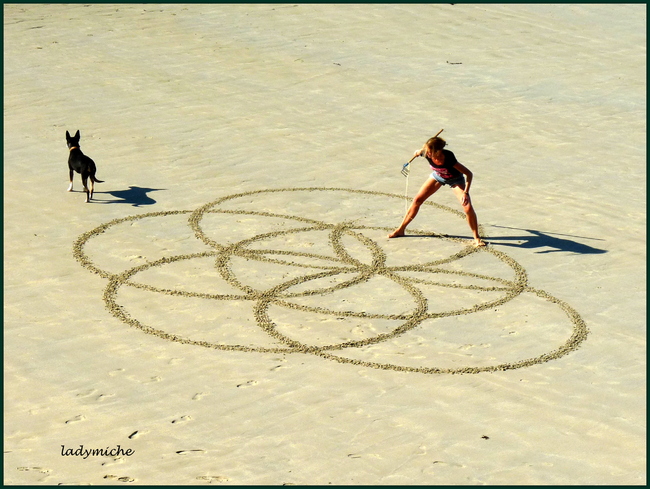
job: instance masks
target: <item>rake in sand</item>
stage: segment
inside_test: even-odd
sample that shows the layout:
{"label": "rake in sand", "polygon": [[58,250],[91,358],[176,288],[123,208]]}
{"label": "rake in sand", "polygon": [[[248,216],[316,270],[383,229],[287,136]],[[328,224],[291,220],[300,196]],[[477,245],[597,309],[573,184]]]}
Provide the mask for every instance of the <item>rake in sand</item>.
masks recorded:
{"label": "rake in sand", "polygon": [[[405,195],[405,212],[409,211],[408,210],[408,178],[410,170],[409,164],[421,154],[416,154],[407,163],[403,165],[401,172],[406,178]],[[444,129],[441,129],[434,137],[438,136],[442,133]]]}

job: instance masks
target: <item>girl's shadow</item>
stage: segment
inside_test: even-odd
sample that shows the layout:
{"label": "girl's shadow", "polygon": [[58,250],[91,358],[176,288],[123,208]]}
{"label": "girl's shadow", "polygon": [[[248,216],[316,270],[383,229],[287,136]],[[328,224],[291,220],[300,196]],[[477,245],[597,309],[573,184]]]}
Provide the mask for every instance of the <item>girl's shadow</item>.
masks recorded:
{"label": "girl's shadow", "polygon": [[[555,236],[565,236],[573,238],[592,240],[605,241],[600,238],[591,238],[579,236],[566,235],[554,233],[544,233],[536,230],[515,228],[504,226],[492,225],[492,227],[497,227],[525,231],[530,234],[515,236],[496,236],[489,234],[483,238],[489,245],[496,246],[507,246],[530,249],[541,249],[535,253],[565,252],[579,254],[602,254],[607,252],[607,250],[596,248],[571,239],[561,238]],[[457,236],[445,235],[443,236],[454,238],[467,238],[467,236]]]}
{"label": "girl's shadow", "polygon": [[101,192],[95,192],[95,194],[107,194],[116,198],[116,200],[106,199],[108,200],[93,199],[94,202],[105,204],[130,204],[136,207],[149,205],[153,205],[157,202],[147,194],[147,193],[166,189],[144,188],[135,186],[131,186],[126,190],[107,191]]}
{"label": "girl's shadow", "polygon": [[570,239],[558,237],[556,236],[565,236],[575,238],[604,241],[603,239],[597,238],[590,238],[552,233],[545,233],[530,229],[511,228],[504,226],[495,226],[493,227],[500,227],[510,229],[516,229],[530,233],[522,236],[489,236],[485,238],[490,244],[509,246],[532,249],[547,248],[543,250],[537,251],[537,253],[566,252],[580,254],[599,254],[606,253],[608,250],[601,249]]}

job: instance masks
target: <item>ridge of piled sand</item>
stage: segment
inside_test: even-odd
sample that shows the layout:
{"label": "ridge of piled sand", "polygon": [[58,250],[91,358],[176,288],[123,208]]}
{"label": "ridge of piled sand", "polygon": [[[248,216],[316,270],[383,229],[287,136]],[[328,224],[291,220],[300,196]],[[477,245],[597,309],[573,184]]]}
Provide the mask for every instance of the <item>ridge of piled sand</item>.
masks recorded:
{"label": "ridge of piled sand", "polygon": [[[645,484],[646,232],[646,9],[644,5],[266,5],[4,4],[4,383],[4,484],[368,484],[372,485],[541,484]],[[404,206],[431,172],[421,159],[414,160],[407,183],[399,171],[416,149],[441,128],[451,150],[474,174],[471,193],[488,249],[476,250],[456,197],[444,187],[423,208],[403,239],[386,238],[403,218]],[[65,130],[81,132],[81,148],[98,166],[95,201],[85,205],[78,174],[69,194]]]}

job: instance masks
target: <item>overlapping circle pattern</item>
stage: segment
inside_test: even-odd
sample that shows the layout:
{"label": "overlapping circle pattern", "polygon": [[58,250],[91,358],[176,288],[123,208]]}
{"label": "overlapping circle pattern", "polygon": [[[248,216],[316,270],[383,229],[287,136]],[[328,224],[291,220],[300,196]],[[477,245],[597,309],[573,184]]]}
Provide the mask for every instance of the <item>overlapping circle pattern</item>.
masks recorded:
{"label": "overlapping circle pattern", "polygon": [[[364,231],[388,231],[392,229],[344,222],[330,222],[299,216],[271,212],[225,208],[220,205],[243,197],[282,192],[337,192],[354,196],[372,196],[390,199],[405,199],[399,195],[351,189],[311,187],[261,190],[230,195],[211,202],[195,210],[165,211],[125,217],[105,223],[79,237],[74,244],[74,255],[81,265],[109,280],[104,292],[104,301],[109,311],[124,323],[167,340],[220,350],[272,353],[294,353],[311,354],[337,362],[381,369],[430,374],[474,373],[522,368],[559,358],[576,349],[587,336],[588,330],[581,316],[566,303],[541,290],[529,286],[525,270],[512,258],[490,246],[480,249],[466,245],[468,241],[428,232],[414,232],[462,244],[459,251],[447,257],[414,265],[388,266],[386,255],[379,244],[365,235]],[[510,301],[521,294],[533,294],[560,308],[566,315],[572,326],[572,333],[564,343],[541,355],[517,361],[484,366],[438,367],[429,365],[415,366],[361,360],[345,354],[350,350],[378,344],[405,334],[422,324],[425,320],[463,315],[489,310]],[[161,294],[224,301],[245,301],[250,304],[258,327],[275,340],[277,347],[267,347],[219,343],[194,339],[152,327],[131,316],[118,299],[120,288],[125,286],[134,287]],[[206,247],[204,252],[167,256],[115,273],[99,268],[86,253],[85,246],[93,238],[116,226],[143,219],[159,218],[187,214],[189,227]],[[304,312],[339,317],[394,320],[396,325],[393,329],[357,340],[315,345],[306,343],[279,330],[269,309],[272,305]],[[409,311],[395,314],[336,310],[298,302],[297,298],[322,296],[342,291],[369,281],[374,277],[382,277],[403,288],[412,299],[413,308]],[[240,292],[235,294],[216,294],[165,289],[137,281],[138,274],[154,267],[205,257],[213,257],[216,269],[223,280]],[[207,214],[252,216],[279,219],[294,225],[256,235],[230,244],[219,243],[202,228],[202,221]],[[419,285],[433,285],[499,293],[498,298],[463,308],[453,308],[443,311],[432,311]],[[236,275],[232,265],[234,257],[245,258],[248,263],[265,262],[295,268],[305,268],[305,273],[266,288],[247,284]],[[513,271],[513,280],[439,267],[459,260],[474,253],[490,253]],[[279,237],[297,236],[312,231],[327,233],[332,254],[322,254],[263,248],[264,243]],[[483,285],[444,284],[434,279],[439,274],[451,274],[480,280]],[[366,261],[354,257],[344,246],[345,239],[353,239],[368,250],[371,259]],[[462,213],[436,203],[426,202],[439,209],[465,217]],[[322,286],[322,279],[352,276],[334,281],[334,285]],[[431,279],[415,278],[407,272],[429,273]]]}

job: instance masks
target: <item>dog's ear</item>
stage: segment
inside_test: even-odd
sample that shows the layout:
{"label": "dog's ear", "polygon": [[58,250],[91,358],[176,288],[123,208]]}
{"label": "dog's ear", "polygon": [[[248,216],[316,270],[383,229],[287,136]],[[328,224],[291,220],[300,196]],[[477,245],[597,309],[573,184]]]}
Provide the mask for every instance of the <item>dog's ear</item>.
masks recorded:
{"label": "dog's ear", "polygon": [[75,135],[75,138],[79,139],[80,137],[80,132],[78,129]]}
{"label": "dog's ear", "polygon": [[66,129],[66,139],[70,139],[70,135],[68,131]]}

